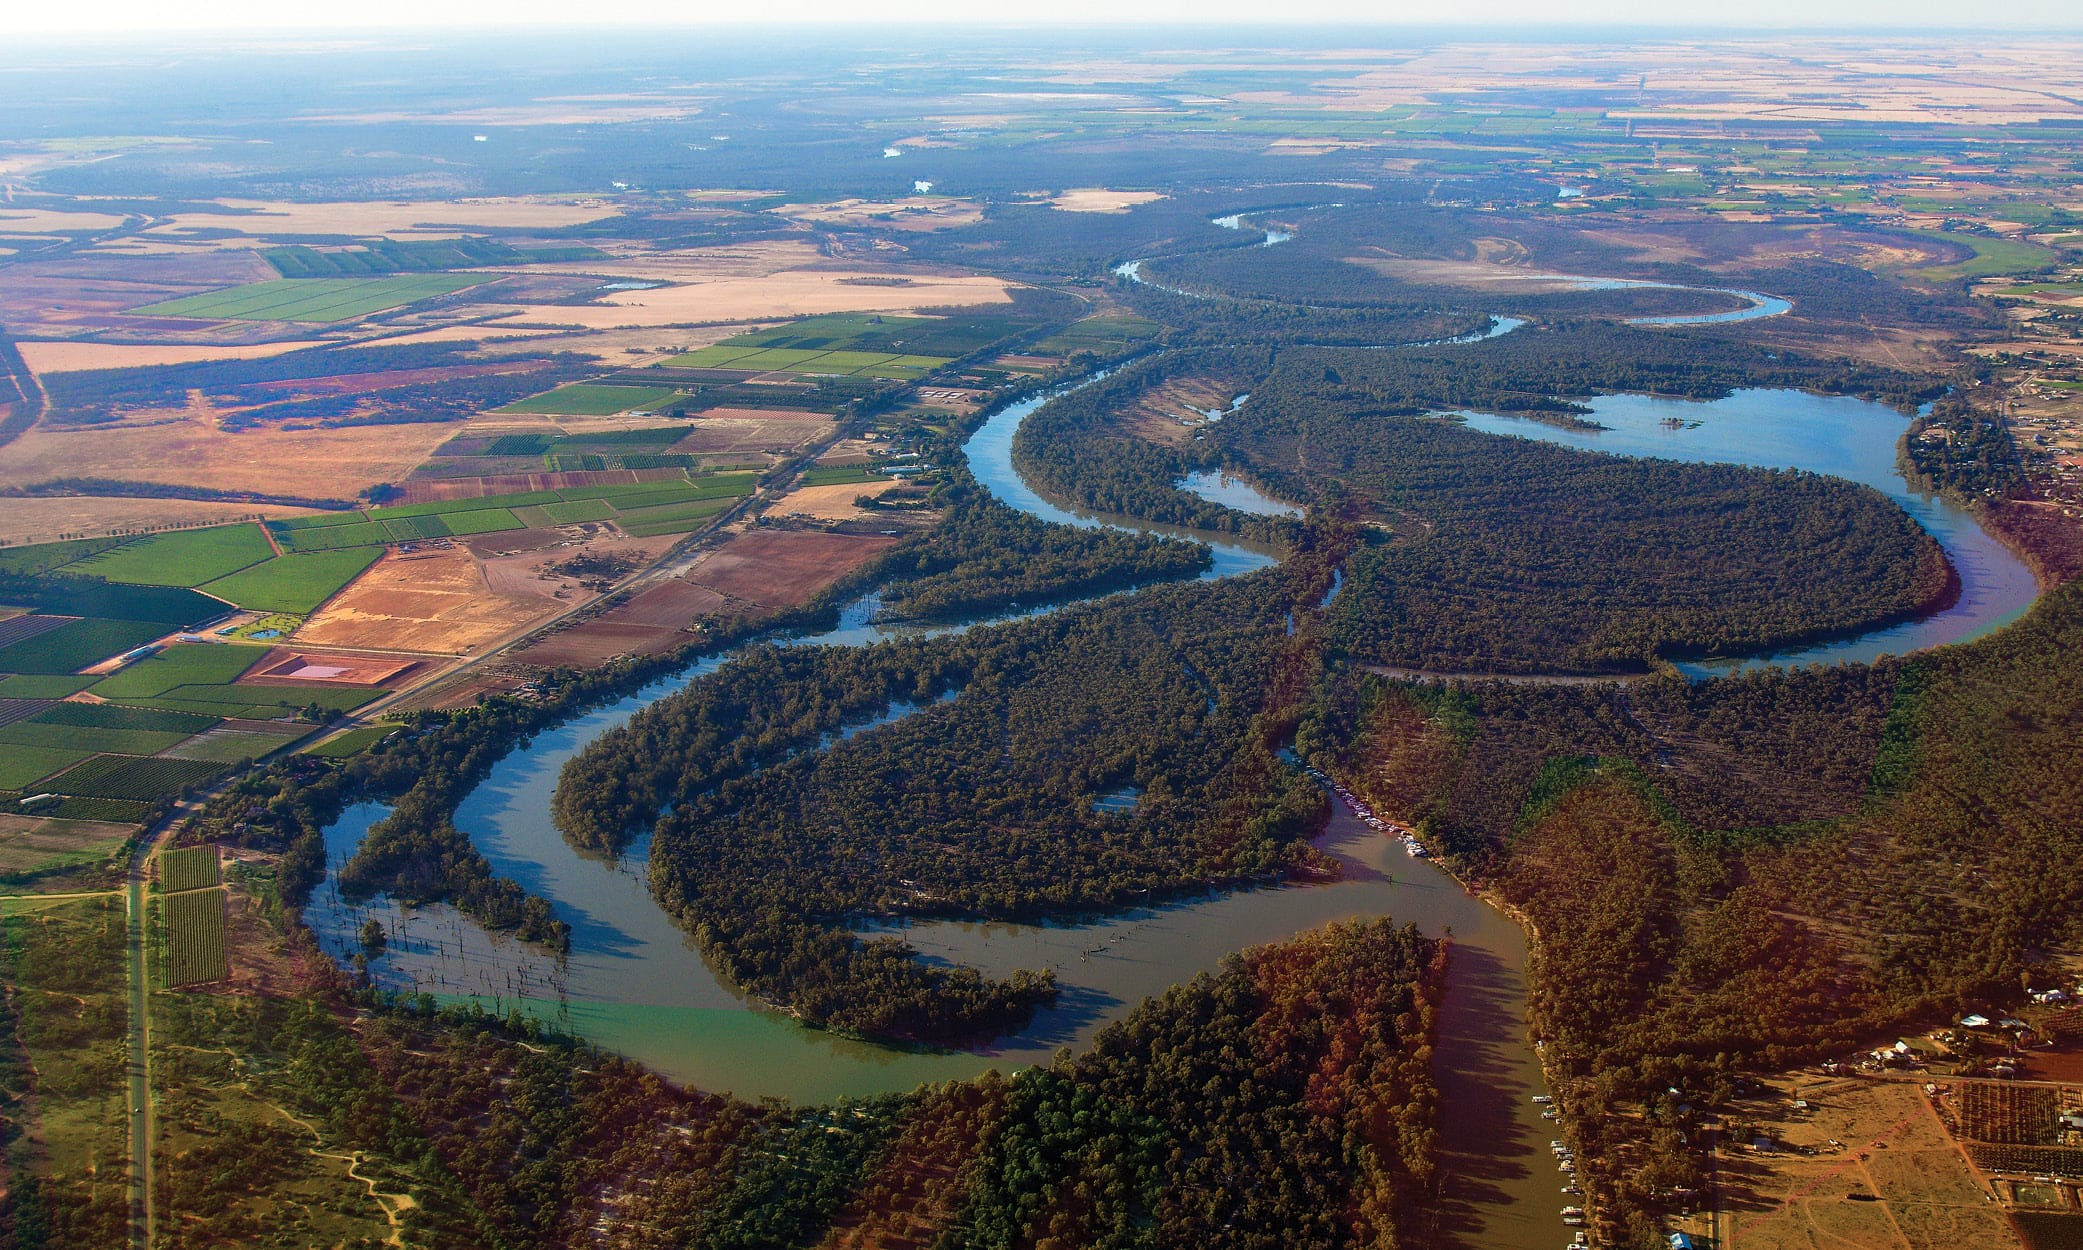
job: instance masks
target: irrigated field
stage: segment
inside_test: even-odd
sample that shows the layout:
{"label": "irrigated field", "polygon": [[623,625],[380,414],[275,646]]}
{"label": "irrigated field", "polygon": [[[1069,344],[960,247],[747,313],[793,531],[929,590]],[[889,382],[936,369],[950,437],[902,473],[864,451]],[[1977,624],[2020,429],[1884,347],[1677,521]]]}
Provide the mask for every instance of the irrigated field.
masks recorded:
{"label": "irrigated field", "polygon": [[483,275],[416,274],[364,279],[284,279],[256,283],[148,305],[130,310],[137,315],[202,319],[328,323],[348,321],[437,296],[450,294],[487,281]]}
{"label": "irrigated field", "polygon": [[226,896],[221,889],[211,888],[166,895],[162,900],[167,946],[164,975],[167,986],[175,988],[221,980],[228,975],[225,916]]}
{"label": "irrigated field", "polygon": [[90,556],[63,567],[64,574],[101,578],[110,581],[167,586],[190,587],[221,578],[270,558],[273,551],[258,525],[242,524],[147,536]]}
{"label": "irrigated field", "polygon": [[222,883],[221,863],[217,846],[205,846],[171,849],[164,852],[158,858],[160,888],[167,894],[216,886]]}
{"label": "irrigated field", "polygon": [[382,553],[375,546],[288,554],[265,561],[199,587],[205,592],[252,610],[305,614],[314,610],[362,572]]}

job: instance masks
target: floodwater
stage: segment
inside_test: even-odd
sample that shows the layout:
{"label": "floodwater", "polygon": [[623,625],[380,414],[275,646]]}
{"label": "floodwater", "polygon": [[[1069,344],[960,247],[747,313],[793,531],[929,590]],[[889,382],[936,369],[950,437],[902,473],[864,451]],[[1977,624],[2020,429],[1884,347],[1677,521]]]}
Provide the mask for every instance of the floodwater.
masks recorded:
{"label": "floodwater", "polygon": [[1247,513],[1264,516],[1299,518],[1303,515],[1303,509],[1268,496],[1244,479],[1219,471],[1199,471],[1189,474],[1177,483],[1178,488],[1205,500]]}
{"label": "floodwater", "polygon": [[1966,511],[1942,499],[1915,493],[1898,470],[1896,450],[1907,420],[1896,411],[1871,401],[1788,390],[1750,389],[1716,401],[1698,402],[1633,395],[1606,396],[1591,401],[1589,419],[1608,429],[1579,431],[1519,418],[1461,413],[1470,428],[1592,451],[1695,462],[1812,470],[1872,486],[1903,507],[1941,546],[1960,575],[1962,591],[1955,605],[1924,618],[1826,643],[1759,655],[1684,663],[1678,667],[1696,677],[1750,669],[1852,661],[1863,662],[1981,636],[2018,618],[2039,593],[2030,570]]}

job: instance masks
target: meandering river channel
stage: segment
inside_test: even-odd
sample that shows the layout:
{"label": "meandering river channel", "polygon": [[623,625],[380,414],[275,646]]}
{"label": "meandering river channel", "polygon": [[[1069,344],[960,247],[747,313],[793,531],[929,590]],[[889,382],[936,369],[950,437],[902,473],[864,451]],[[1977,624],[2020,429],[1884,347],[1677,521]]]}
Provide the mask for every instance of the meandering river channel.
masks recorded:
{"label": "meandering river channel", "polygon": [[[1555,1133],[1531,1099],[1544,1087],[1525,1029],[1527,949],[1519,927],[1340,805],[1318,844],[1345,868],[1339,882],[1226,892],[1072,925],[939,923],[909,926],[904,934],[925,957],[970,964],[994,973],[1048,967],[1058,975],[1062,999],[1019,1034],[978,1052],[913,1052],[837,1037],[761,1007],[721,981],[650,897],[646,839],[615,862],[573,849],[551,824],[549,801],[562,765],[607,729],[729,660],[723,654],[538,736],[500,763],[455,817],[497,871],[552,902],[573,928],[571,955],[561,962],[477,926],[449,907],[347,906],[328,883],[315,892],[305,917],[328,950],[347,958],[363,920],[375,915],[390,929],[389,948],[371,970],[381,984],[534,1013],[689,1084],[746,1098],[774,1095],[805,1104],[1046,1062],[1060,1046],[1080,1047],[1143,999],[1215,967],[1226,954],[1345,918],[1389,916],[1454,940],[1436,1051],[1450,1192],[1444,1217],[1458,1244],[1502,1250],[1553,1250],[1568,1239],[1559,1215],[1563,1182],[1545,1146]],[[1613,428],[1595,435],[1470,414],[1471,426],[1602,450],[1791,465],[1865,480],[1892,461],[1903,418],[1876,405],[1780,392],[1746,392],[1718,403],[1683,406],[1694,428],[1659,433],[1666,402],[1619,396],[1594,405],[1595,419]],[[2019,582],[1978,527],[1912,508],[1960,566],[1977,608],[1940,614],[1877,646],[1898,651],[1994,628],[2030,603],[2030,577]],[[1035,396],[996,412],[965,445],[971,473],[1006,504],[1055,523],[1153,528],[1067,509],[1036,494],[1012,465],[1012,434],[1049,397]],[[872,594],[845,609],[838,627],[799,642],[858,646],[889,635]],[[352,807],[326,834],[328,856],[337,867],[385,810],[375,803]],[[1272,564],[1272,554],[1196,533],[1215,555],[1209,578],[1245,575]],[[1287,506],[1222,480],[1188,480],[1186,488],[1265,512]],[[1864,658],[1850,642],[1827,655],[1811,652],[1750,662],[1790,663],[1812,658]]]}

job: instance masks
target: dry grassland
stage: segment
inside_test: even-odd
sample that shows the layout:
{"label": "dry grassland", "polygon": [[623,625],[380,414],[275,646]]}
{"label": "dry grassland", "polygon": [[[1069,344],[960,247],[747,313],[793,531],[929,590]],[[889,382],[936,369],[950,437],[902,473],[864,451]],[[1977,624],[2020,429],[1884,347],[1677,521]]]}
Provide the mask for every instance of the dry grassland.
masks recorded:
{"label": "dry grassland", "polygon": [[870,513],[854,505],[854,500],[861,496],[878,497],[901,484],[895,479],[886,479],[881,481],[800,487],[775,502],[770,514],[782,517],[797,516],[820,520],[837,521],[856,519]]}
{"label": "dry grassland", "polygon": [[271,429],[226,433],[206,414],[165,414],[162,419],[69,430],[38,428],[18,438],[0,459],[0,486],[26,485],[64,478],[95,477],[328,499],[347,498],[378,483],[401,481],[456,429],[444,422],[295,431]]}
{"label": "dry grassland", "polygon": [[60,535],[91,537],[142,529],[213,524],[259,516],[271,519],[309,514],[309,509],[259,504],[206,502],[172,499],[149,499],[91,496],[64,496],[45,498],[9,498],[0,507],[0,544],[15,545],[56,540]]}
{"label": "dry grassland", "polygon": [[319,341],[286,341],[269,343],[234,345],[155,344],[111,344],[80,342],[22,342],[17,345],[29,367],[39,374],[185,364],[205,361],[242,360],[269,357],[292,351],[324,345]]}
{"label": "dry grassland", "polygon": [[512,597],[495,593],[477,562],[467,550],[460,548],[408,556],[387,555],[306,622],[293,636],[296,644],[439,655],[461,655],[480,651],[554,614],[565,601]]}
{"label": "dry grassland", "polygon": [[[593,305],[573,306],[544,305],[527,307],[521,315],[529,323],[597,330],[636,327],[678,327],[702,323],[777,320],[833,312],[910,312],[921,308],[1009,303],[1010,298],[1003,280],[981,276],[894,275],[888,271],[853,270],[789,270],[758,277],[721,278],[649,290],[621,292]],[[877,278],[905,277],[905,285],[859,284],[848,279]]]}
{"label": "dry grassland", "polygon": [[442,227],[555,228],[581,224],[616,215],[618,208],[602,198],[537,196],[478,199],[299,203],[226,199],[217,201],[231,213],[180,213],[142,236],[147,239],[192,230],[237,230],[247,238],[222,241],[229,246],[273,245],[267,236],[324,234],[360,236],[455,237],[460,231]]}
{"label": "dry grassland", "polygon": [[120,215],[58,209],[27,208],[0,205],[0,233],[13,234],[69,233],[106,231],[120,226],[125,219]]}

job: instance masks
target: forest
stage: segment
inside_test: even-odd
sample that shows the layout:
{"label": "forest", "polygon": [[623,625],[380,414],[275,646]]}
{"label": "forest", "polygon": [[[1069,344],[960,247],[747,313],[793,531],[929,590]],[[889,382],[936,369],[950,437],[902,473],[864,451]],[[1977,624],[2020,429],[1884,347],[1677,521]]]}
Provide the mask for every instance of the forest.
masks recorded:
{"label": "forest", "polygon": [[1018,1073],[818,1106],[742,1102],[673,1086],[633,1064],[526,1021],[351,988],[317,960],[299,998],[199,994],[170,999],[159,1028],[168,1116],[210,1145],[170,1159],[161,1190],[197,1213],[174,1232],[185,1247],[266,1233],[262,1209],[308,1233],[308,1221],[288,1203],[311,1168],[275,1116],[261,1126],[210,1120],[229,1082],[320,1127],[327,1149],[356,1151],[381,1188],[413,1197],[402,1223],[404,1245],[458,1247],[604,1245],[619,1250],[881,1243],[945,1246],[1195,1243],[1252,1250],[1412,1244],[1425,1227],[1437,1109],[1429,1049],[1445,947],[1385,920],[1337,925],[1246,953],[1144,1005],[1101,1035],[1089,1053]]}

